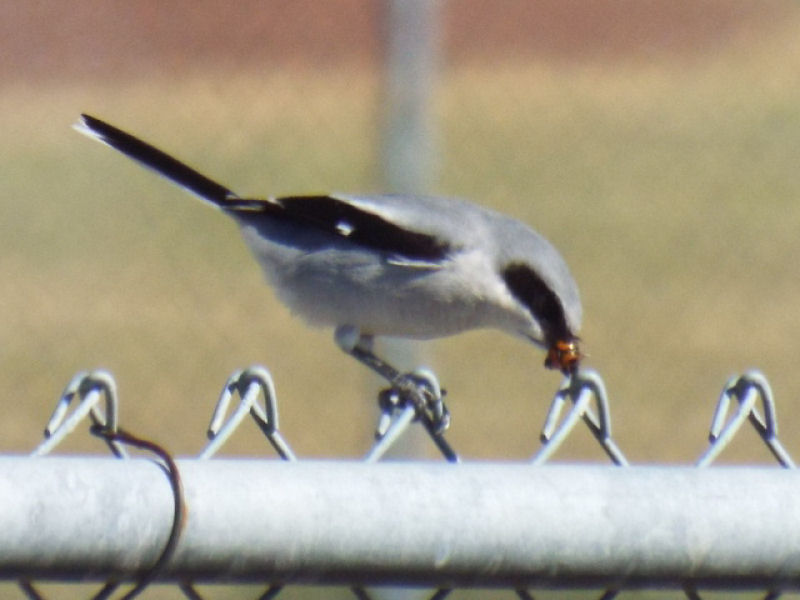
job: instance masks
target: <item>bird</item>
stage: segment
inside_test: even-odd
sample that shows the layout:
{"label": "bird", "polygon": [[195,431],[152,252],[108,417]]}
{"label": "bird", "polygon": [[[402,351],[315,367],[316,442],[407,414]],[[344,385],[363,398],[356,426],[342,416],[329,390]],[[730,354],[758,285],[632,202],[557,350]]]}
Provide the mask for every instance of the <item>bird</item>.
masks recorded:
{"label": "bird", "polygon": [[571,376],[577,372],[583,355],[579,346],[582,309],[578,287],[563,257],[547,239],[519,220],[460,198],[400,194],[356,195],[338,193],[256,198],[242,197],[156,147],[96,117],[84,113],[73,127],[82,133],[105,144],[178,185],[235,219],[243,238],[281,302],[311,325],[333,327],[336,345],[402,390],[418,384],[373,352],[374,337],[434,339],[476,329],[495,329],[525,340],[546,350],[545,366]]}

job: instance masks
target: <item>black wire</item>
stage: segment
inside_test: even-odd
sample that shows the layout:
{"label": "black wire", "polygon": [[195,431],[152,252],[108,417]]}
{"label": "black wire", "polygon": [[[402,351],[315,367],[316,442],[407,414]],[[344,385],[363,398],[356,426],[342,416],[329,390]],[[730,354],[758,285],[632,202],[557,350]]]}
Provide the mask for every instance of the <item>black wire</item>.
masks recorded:
{"label": "black wire", "polygon": [[123,596],[120,600],[129,600],[140,594],[147,587],[152,583],[172,557],[177,546],[186,521],[186,511],[183,487],[178,467],[175,461],[167,450],[154,442],[139,438],[124,430],[110,431],[97,425],[92,428],[92,433],[110,442],[117,442],[151,452],[160,458],[164,464],[173,494],[174,506],[173,521],[167,542],[157,560],[138,580],[135,586]]}

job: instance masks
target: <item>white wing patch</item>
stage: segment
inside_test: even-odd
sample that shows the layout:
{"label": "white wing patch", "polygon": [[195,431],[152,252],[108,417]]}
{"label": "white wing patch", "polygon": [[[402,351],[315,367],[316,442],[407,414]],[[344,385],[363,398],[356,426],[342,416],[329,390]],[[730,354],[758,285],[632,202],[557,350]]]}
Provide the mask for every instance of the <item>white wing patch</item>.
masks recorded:
{"label": "white wing patch", "polygon": [[444,268],[445,264],[438,262],[427,261],[423,259],[415,259],[396,256],[386,258],[386,263],[392,265],[406,268],[422,270],[440,270]]}
{"label": "white wing patch", "polygon": [[345,237],[349,237],[355,230],[355,226],[349,222],[344,220],[341,220],[336,223],[336,229],[338,233]]}

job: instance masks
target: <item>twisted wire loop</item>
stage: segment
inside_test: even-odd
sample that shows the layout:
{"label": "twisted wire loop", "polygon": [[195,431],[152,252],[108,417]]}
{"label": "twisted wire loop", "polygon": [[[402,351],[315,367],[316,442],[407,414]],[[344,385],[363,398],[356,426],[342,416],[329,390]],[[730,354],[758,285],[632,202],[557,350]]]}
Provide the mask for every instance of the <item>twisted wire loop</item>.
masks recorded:
{"label": "twisted wire loop", "polygon": [[[420,422],[438,449],[447,461],[456,463],[460,460],[457,454],[444,437],[444,432],[449,422],[449,412],[446,408],[443,401],[446,392],[441,386],[436,376],[430,369],[419,368],[408,374],[413,383],[406,390],[395,387],[386,388],[379,393],[378,400],[381,413],[375,435],[376,442],[364,458],[364,462],[377,462],[402,436],[413,422]],[[415,394],[417,398],[408,398],[406,394]]]}
{"label": "twisted wire loop", "polygon": [[[244,369],[237,370],[226,380],[213,412],[207,432],[209,441],[197,458],[202,459],[210,459],[217,453],[249,415],[265,436],[281,459],[287,461],[296,461],[297,457],[280,432],[277,402],[277,396],[273,379],[268,369],[259,365],[254,365]],[[202,597],[191,581],[181,581],[178,587],[189,600],[198,600]],[[258,598],[262,600],[269,600],[277,596],[283,589],[283,584],[271,584]],[[229,416],[228,414],[235,394],[239,396],[239,403]],[[263,396],[263,403],[259,401]]]}
{"label": "twisted wire loop", "polygon": [[[132,589],[123,595],[121,600],[128,600],[137,596],[152,583],[173,555],[184,527],[186,518],[183,488],[178,468],[170,454],[158,444],[138,437],[120,428],[118,423],[119,401],[116,382],[111,374],[105,369],[78,372],[65,387],[44,430],[44,441],[35,448],[30,456],[39,457],[47,455],[88,417],[91,421],[90,433],[103,439],[115,457],[122,459],[130,458],[125,446],[131,446],[148,451],[160,459],[167,474],[173,495],[174,509],[172,526],[166,543],[155,563],[139,576]],[[108,599],[121,583],[111,579],[92,597],[96,600]],[[19,587],[30,598],[41,598],[30,581],[19,581]],[[68,410],[77,397],[78,401],[70,415]],[[105,412],[100,407],[101,400],[105,400]]]}
{"label": "twisted wire loop", "polygon": [[[601,377],[596,371],[589,369],[582,369],[575,374],[565,377],[554,397],[545,420],[540,437],[543,444],[531,460],[533,464],[542,464],[550,458],[574,429],[580,419],[584,422],[611,460],[618,466],[629,466],[628,461],[612,437],[609,402],[604,383]],[[563,419],[561,417],[565,407],[570,401],[572,406]],[[596,401],[597,413],[593,410],[591,405],[592,400]]]}
{"label": "twisted wire loop", "polygon": [[[531,459],[532,465],[541,465],[548,461],[574,430],[579,421],[583,421],[613,463],[618,466],[629,466],[627,459],[612,437],[609,401],[605,386],[601,376],[596,371],[589,369],[581,369],[575,373],[564,378],[551,403],[540,434],[541,446]],[[607,589],[600,596],[601,600],[611,600],[618,595],[619,590]],[[532,600],[533,596],[526,590],[517,588],[516,593],[522,600]],[[565,408],[571,402],[571,406],[566,414],[562,417]],[[596,413],[592,407],[593,399],[596,405]]]}
{"label": "twisted wire loop", "polygon": [[[118,422],[119,406],[116,382],[111,374],[104,370],[80,371],[68,382],[60,396],[55,408],[44,429],[44,439],[31,453],[31,457],[42,457],[49,454],[88,417],[92,423],[90,427],[100,427],[110,432],[118,432]],[[43,598],[30,581],[21,579],[17,585],[30,600],[38,600]],[[110,450],[117,458],[128,458],[127,452],[121,443],[106,436],[104,439]],[[92,597],[96,599],[106,598],[118,588],[121,583],[114,581],[109,581]],[[105,405],[105,411],[99,406],[103,400]],[[74,409],[69,413],[71,405]]]}
{"label": "twisted wire loop", "polygon": [[[446,393],[433,372],[425,368],[419,368],[408,374],[414,385],[405,390],[401,390],[396,387],[386,388],[379,393],[379,406],[381,413],[375,435],[375,443],[363,459],[367,463],[378,462],[394,444],[398,442],[414,422],[420,422],[437,448],[448,462],[455,463],[460,462],[460,458],[444,437],[444,432],[449,424],[450,416],[443,400]],[[350,590],[358,600],[369,600],[370,596],[365,589],[354,585]],[[442,600],[453,590],[441,588],[432,593],[431,600]],[[426,397],[406,398],[403,394],[413,394]]]}
{"label": "twisted wire loop", "polygon": [[[108,431],[116,431],[118,427],[118,396],[116,383],[112,375],[105,370],[81,371],[73,377],[64,389],[44,430],[44,440],[32,452],[31,456],[42,456],[48,454],[70,434],[87,416],[91,419],[93,426],[98,426]],[[119,458],[128,457],[123,445],[112,439],[104,438],[112,453]],[[77,405],[68,417],[68,410],[77,396]],[[105,413],[99,406],[101,400],[105,400]]]}
{"label": "twisted wire loop", "polygon": [[[750,370],[739,376],[733,376],[726,383],[719,397],[711,423],[709,437],[710,445],[697,461],[698,468],[710,465],[728,445],[747,420],[759,435],[778,462],[785,468],[795,468],[794,462],[779,440],[776,409],[773,393],[766,377],[759,370]],[[763,410],[763,416],[756,406],[760,400]],[[733,400],[739,405],[732,409]]]}
{"label": "twisted wire loop", "polygon": [[[742,428],[745,422],[750,423],[781,466],[790,469],[796,468],[794,462],[779,440],[776,405],[771,387],[766,377],[759,370],[749,370],[741,375],[735,375],[728,379],[721,392],[716,405],[709,430],[709,446],[696,463],[697,467],[708,467],[714,462]],[[683,590],[689,600],[701,600],[700,596],[696,589],[688,587]],[[767,590],[764,600],[775,600],[783,594],[778,590]],[[760,400],[763,411],[763,417],[757,406]]]}
{"label": "twisted wire loop", "polygon": [[[197,458],[206,459],[212,457],[234,433],[246,416],[250,415],[282,460],[294,461],[298,459],[279,431],[277,400],[274,383],[270,372],[263,366],[256,365],[235,372],[229,377],[224,386],[214,410],[207,434],[210,441]],[[234,394],[238,394],[240,402],[228,419],[226,417]],[[258,401],[263,394],[264,404]]]}

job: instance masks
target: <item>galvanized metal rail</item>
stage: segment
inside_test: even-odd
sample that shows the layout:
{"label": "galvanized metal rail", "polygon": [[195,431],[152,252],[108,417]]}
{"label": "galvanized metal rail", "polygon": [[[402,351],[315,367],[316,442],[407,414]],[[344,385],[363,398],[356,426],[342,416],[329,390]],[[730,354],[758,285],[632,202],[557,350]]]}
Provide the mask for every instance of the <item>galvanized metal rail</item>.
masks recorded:
{"label": "galvanized metal rail", "polygon": [[[178,460],[187,504],[187,519],[177,550],[158,578],[163,581],[249,581],[290,583],[480,587],[635,587],[800,588],[800,471],[764,468],[720,468],[711,470],[682,467],[536,466],[525,464],[369,463],[332,461],[214,460]],[[173,502],[167,478],[159,465],[146,459],[1,457],[0,468],[0,529],[3,533],[0,574],[8,578],[106,580],[133,579],[157,559],[171,525]]]}

